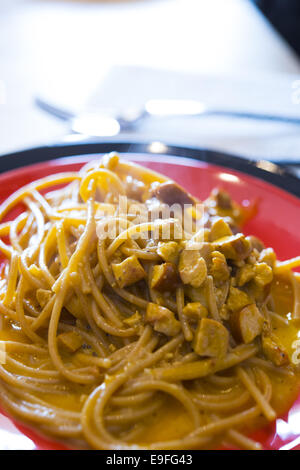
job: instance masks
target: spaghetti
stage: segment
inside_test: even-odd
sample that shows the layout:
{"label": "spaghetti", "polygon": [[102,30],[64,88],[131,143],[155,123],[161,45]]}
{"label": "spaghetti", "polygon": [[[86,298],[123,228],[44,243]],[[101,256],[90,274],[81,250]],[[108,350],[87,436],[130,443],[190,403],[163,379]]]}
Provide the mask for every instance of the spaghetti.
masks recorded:
{"label": "spaghetti", "polygon": [[[278,263],[275,253],[254,237],[247,237],[238,231],[246,216],[245,210],[233,202],[225,191],[215,190],[202,204],[173,182],[147,169],[119,160],[117,153],[83,166],[80,172],[58,174],[33,182],[14,193],[0,206],[0,249],[4,258],[0,284],[1,350],[5,350],[5,359],[0,366],[0,391],[2,405],[17,418],[77,448],[112,449],[190,449],[211,448],[226,443],[248,449],[259,449],[260,445],[247,436],[253,427],[275,419],[280,409],[277,390],[284,390],[287,404],[297,391],[297,368],[292,362],[292,343],[297,339],[299,310],[299,278],[291,269],[300,265],[300,257]],[[9,221],[10,212],[17,209],[20,215]],[[178,217],[181,209],[190,219]],[[165,209],[171,208],[166,218]]]}

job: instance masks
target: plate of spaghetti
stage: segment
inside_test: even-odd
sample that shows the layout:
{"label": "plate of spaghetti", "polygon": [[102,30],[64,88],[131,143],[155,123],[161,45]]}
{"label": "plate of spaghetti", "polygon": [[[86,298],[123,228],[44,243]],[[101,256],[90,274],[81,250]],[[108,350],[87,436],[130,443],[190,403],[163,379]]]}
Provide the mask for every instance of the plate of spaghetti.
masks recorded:
{"label": "plate of spaghetti", "polygon": [[[186,158],[190,150],[182,151],[181,157],[154,155],[148,152],[123,151],[119,144],[82,148],[78,153],[70,146],[61,159],[51,160],[51,147],[44,150],[40,163],[0,174],[0,241],[1,263],[0,298],[0,431],[16,450],[22,436],[32,448],[47,449],[243,449],[295,449],[300,441],[300,423],[297,419],[300,384],[300,276],[296,271],[300,264],[300,202],[297,196],[297,180],[291,176],[269,172],[258,165],[243,162],[238,170],[232,168],[240,159],[222,157],[204,152],[198,160]],[[178,155],[179,149],[169,149],[166,153]],[[53,156],[60,154],[54,147]]]}

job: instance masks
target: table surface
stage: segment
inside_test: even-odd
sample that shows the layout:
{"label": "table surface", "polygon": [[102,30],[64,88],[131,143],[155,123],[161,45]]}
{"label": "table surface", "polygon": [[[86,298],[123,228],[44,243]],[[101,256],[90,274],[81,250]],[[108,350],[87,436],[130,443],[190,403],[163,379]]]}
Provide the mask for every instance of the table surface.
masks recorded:
{"label": "table surface", "polygon": [[39,92],[64,103],[71,103],[76,107],[81,107],[112,65],[137,65],[221,76],[245,74],[251,76],[262,73],[283,74],[300,74],[300,62],[290,48],[248,0],[152,0],[70,1],[48,0],[0,0],[0,153],[6,152],[59,139],[68,131],[66,125],[42,113],[34,107],[33,98]]}

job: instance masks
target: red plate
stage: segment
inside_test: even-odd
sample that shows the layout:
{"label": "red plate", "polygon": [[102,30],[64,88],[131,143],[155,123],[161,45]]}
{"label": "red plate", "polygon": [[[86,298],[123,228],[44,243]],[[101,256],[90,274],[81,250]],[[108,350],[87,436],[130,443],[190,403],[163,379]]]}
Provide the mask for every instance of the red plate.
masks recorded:
{"label": "red plate", "polygon": [[[170,177],[182,185],[191,193],[200,198],[206,198],[213,187],[221,187],[229,191],[234,200],[245,203],[258,200],[258,214],[245,226],[245,233],[256,235],[264,241],[267,246],[273,246],[280,260],[299,255],[300,249],[300,200],[282,189],[255,177],[241,172],[223,167],[185,158],[173,158],[166,156],[162,156],[127,154],[130,159]],[[59,172],[78,170],[90,157],[71,157],[46,162],[15,170],[0,175],[0,202],[4,200],[14,191],[27,183],[47,175]],[[278,449],[283,450],[300,448],[300,396],[290,410],[269,426],[257,432],[254,438],[262,443],[264,449]],[[40,436],[37,432],[33,431],[0,413],[0,449],[64,449],[63,445]]]}

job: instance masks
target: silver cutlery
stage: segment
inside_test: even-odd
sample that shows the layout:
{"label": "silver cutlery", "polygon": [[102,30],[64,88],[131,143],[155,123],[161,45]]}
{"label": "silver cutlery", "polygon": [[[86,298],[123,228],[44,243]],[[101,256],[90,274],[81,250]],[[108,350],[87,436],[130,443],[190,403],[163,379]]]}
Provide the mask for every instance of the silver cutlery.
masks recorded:
{"label": "silver cutlery", "polygon": [[36,98],[35,102],[39,108],[62,120],[69,122],[71,130],[77,133],[95,137],[111,137],[123,132],[136,130],[138,126],[141,122],[149,117],[158,117],[162,118],[181,117],[221,116],[225,117],[244,118],[256,120],[267,121],[280,122],[288,124],[300,125],[300,117],[275,114],[212,108],[199,101],[187,100],[153,99],[146,101],[143,107],[136,107],[130,108],[122,112],[85,112],[76,114],[47,102],[41,98]]}

